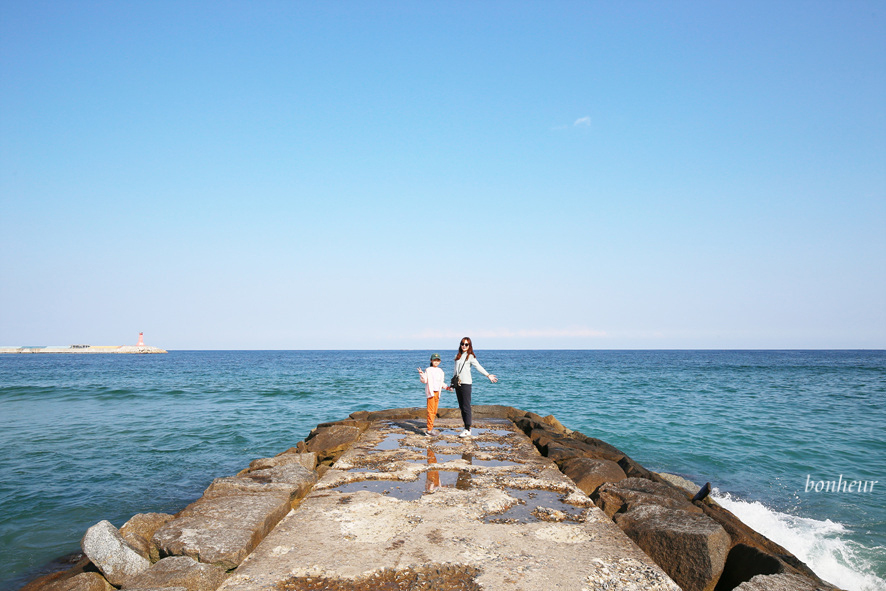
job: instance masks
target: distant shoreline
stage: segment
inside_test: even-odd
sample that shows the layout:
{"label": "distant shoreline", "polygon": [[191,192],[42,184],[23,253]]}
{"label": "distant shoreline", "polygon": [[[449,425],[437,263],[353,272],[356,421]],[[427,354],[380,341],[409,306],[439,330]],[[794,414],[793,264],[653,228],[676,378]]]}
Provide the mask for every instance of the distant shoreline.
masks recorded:
{"label": "distant shoreline", "polygon": [[4,347],[0,347],[0,354],[154,354],[167,353],[166,350],[150,346],[134,346],[130,345],[110,346],[73,345],[69,346],[40,346]]}

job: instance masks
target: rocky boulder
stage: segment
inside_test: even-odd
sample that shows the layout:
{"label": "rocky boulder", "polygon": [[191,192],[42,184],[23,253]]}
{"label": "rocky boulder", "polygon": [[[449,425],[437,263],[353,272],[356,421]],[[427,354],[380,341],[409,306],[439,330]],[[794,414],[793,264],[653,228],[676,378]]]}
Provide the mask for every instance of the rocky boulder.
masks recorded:
{"label": "rocky boulder", "polygon": [[691,503],[683,492],[670,485],[641,478],[627,478],[616,483],[602,484],[592,497],[596,504],[612,519],[617,513],[623,513],[641,505],[654,505],[683,510],[690,513],[700,514],[703,510]]}
{"label": "rocky boulder", "polygon": [[543,425],[547,428],[557,433],[562,434],[571,433],[571,430],[566,429],[554,415],[548,415],[543,417],[535,413],[529,412],[524,412],[523,416],[535,422]]}
{"label": "rocky boulder", "polygon": [[[524,417],[527,412],[510,406],[498,405],[472,405],[472,416],[477,419],[504,419],[515,420]],[[456,416],[460,417],[460,413]]]}
{"label": "rocky boulder", "polygon": [[299,453],[294,447],[288,450],[271,458],[262,458],[254,460],[250,463],[248,468],[242,471],[238,475],[255,470],[259,470],[294,463],[300,464],[309,470],[314,470],[318,462],[317,454],[313,452],[309,452]]}
{"label": "rocky boulder", "polygon": [[105,520],[98,523],[89,528],[81,541],[81,547],[84,553],[101,572],[109,583],[117,587],[124,585],[129,579],[150,567],[150,561],[141,555],[125,541],[118,530],[109,522]]}
{"label": "rocky boulder", "polygon": [[367,430],[371,424],[371,422],[366,420],[359,420],[350,418],[343,420],[320,423],[314,428],[325,428],[333,426],[351,426],[356,427],[363,431]]}
{"label": "rocky boulder", "polygon": [[328,427],[315,429],[305,441],[305,451],[317,453],[320,462],[336,458],[354,443],[362,433],[359,428],[345,425],[336,425]]}
{"label": "rocky boulder", "polygon": [[161,556],[188,556],[205,563],[216,564],[227,570],[235,568],[258,544],[267,534],[290,510],[290,494],[285,491],[255,492],[254,493],[220,489],[206,494],[183,510],[175,519],[162,526],[154,535],[153,542],[160,550]]}
{"label": "rocky boulder", "polygon": [[748,581],[757,575],[770,575],[791,572],[786,565],[777,558],[755,547],[740,543],[733,545],[727,556],[726,562],[718,585],[719,589],[732,589],[744,582]]}
{"label": "rocky boulder", "polygon": [[100,574],[95,572],[84,572],[71,577],[62,579],[41,587],[41,591],[114,591],[114,587]]}
{"label": "rocky boulder", "polygon": [[623,531],[685,591],[713,591],[722,573],[730,546],[730,537],[719,524],[704,515],[658,505],[641,505],[615,517],[615,521]]}
{"label": "rocky boulder", "polygon": [[312,470],[308,470],[298,461],[261,469],[248,469],[233,477],[216,478],[207,489],[207,493],[215,493],[223,491],[233,491],[256,492],[277,491],[286,492],[292,500],[303,497],[310,491],[317,480],[317,474]]}
{"label": "rocky boulder", "polygon": [[[807,565],[798,559],[786,549],[754,530],[741,521],[738,517],[723,507],[714,503],[701,502],[695,504],[707,515],[720,524],[731,537],[733,545],[742,544],[756,548],[762,552],[773,556],[800,574],[814,580],[819,580],[817,576]],[[750,575],[761,574],[770,574],[763,572],[757,572]]]}
{"label": "rocky boulder", "polygon": [[152,562],[159,560],[158,548],[150,542],[154,534],[162,525],[173,519],[172,515],[161,513],[146,513],[135,515],[122,526],[119,531],[124,540],[143,557],[148,559]]}
{"label": "rocky boulder", "polygon": [[589,437],[579,432],[573,432],[571,438],[584,444],[589,451],[589,457],[600,459],[606,459],[617,462],[626,456],[621,450],[599,439],[595,438]]}
{"label": "rocky boulder", "polygon": [[741,584],[733,590],[735,591],[828,591],[836,588],[830,585],[822,585],[800,575],[794,574],[778,574],[774,575],[759,575],[754,577],[749,581]]}
{"label": "rocky boulder", "polygon": [[175,556],[162,559],[147,570],[130,580],[125,589],[155,589],[175,587],[185,588],[189,591],[215,591],[224,581],[228,577],[225,569],[219,566],[201,563],[189,557],[183,556]]}
{"label": "rocky boulder", "polygon": [[19,591],[42,591],[50,586],[85,572],[91,572],[98,573],[98,570],[82,552],[78,552],[58,559],[53,562],[53,566],[57,565],[63,569],[67,564],[72,566],[63,570],[57,570],[38,577],[20,588]]}
{"label": "rocky boulder", "polygon": [[618,482],[625,479],[626,475],[617,463],[607,460],[601,460],[589,458],[573,458],[565,462],[561,467],[562,472],[574,481],[579,488],[588,495],[592,494],[603,484],[609,482]]}

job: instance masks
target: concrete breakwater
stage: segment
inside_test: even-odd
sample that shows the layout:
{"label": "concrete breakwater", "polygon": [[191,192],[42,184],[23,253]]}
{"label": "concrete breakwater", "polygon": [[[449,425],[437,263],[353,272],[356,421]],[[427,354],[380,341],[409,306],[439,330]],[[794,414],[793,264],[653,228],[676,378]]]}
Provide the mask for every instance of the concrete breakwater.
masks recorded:
{"label": "concrete breakwater", "polygon": [[8,347],[0,347],[0,354],[48,354],[52,353],[59,354],[156,354],[167,353],[166,350],[152,346],[138,345],[104,346],[78,345],[71,345],[69,346],[30,346]]}
{"label": "concrete breakwater", "polygon": [[95,525],[82,537],[83,559],[71,569],[39,578],[21,591],[110,591],[114,588],[187,591],[304,590],[511,589],[642,590],[834,590],[786,550],[746,526],[732,514],[709,500],[691,500],[696,491],[672,484],[669,479],[649,471],[612,446],[564,427],[556,419],[505,406],[474,406],[476,438],[459,439],[458,409],[441,409],[437,427],[443,435],[431,438],[424,436],[424,408],[353,412],[346,420],[318,425],[305,440],[273,457],[257,459],[236,476],[215,479],[202,497],[175,515],[139,514],[118,529],[106,521]]}

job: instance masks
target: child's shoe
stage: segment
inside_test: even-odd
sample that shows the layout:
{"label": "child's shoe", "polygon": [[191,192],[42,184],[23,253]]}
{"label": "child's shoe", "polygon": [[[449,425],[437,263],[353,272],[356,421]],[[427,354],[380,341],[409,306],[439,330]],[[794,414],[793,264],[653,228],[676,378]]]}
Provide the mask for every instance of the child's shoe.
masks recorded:
{"label": "child's shoe", "polygon": [[459,435],[460,438],[466,438],[471,437],[471,430],[469,429],[464,429]]}
{"label": "child's shoe", "polygon": [[435,430],[436,429],[431,429],[426,432],[426,436],[431,437],[436,437],[440,435],[439,431]]}

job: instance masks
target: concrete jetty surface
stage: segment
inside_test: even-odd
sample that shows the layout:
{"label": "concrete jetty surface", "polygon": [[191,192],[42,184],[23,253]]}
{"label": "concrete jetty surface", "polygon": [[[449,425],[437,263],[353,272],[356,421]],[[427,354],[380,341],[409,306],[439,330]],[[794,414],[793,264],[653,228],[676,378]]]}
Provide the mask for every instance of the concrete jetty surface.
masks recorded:
{"label": "concrete jetty surface", "polygon": [[557,419],[510,407],[474,405],[474,437],[462,440],[458,408],[440,408],[436,437],[425,436],[423,407],[356,412],[343,420],[319,424],[304,440],[272,457],[256,459],[236,475],[214,479],[202,496],[174,515],[159,513],[136,514],[119,529],[104,520],[89,528],[81,541],[83,556],[73,568],[34,579],[20,591],[489,591],[493,590],[658,591],[835,591],[794,555],[752,529],[715,502],[697,495],[697,485],[651,472],[613,446],[565,427]]}
{"label": "concrete jetty surface", "polygon": [[472,439],[459,439],[460,420],[438,420],[439,437],[425,437],[422,420],[376,420],[322,477],[299,507],[282,520],[221,587],[221,591],[381,590],[385,589],[484,590],[679,590],[678,586],[613,523],[551,460],[540,455],[529,438],[508,419],[477,420]]}

